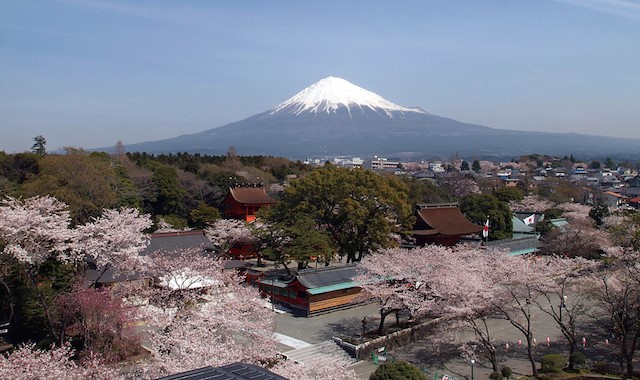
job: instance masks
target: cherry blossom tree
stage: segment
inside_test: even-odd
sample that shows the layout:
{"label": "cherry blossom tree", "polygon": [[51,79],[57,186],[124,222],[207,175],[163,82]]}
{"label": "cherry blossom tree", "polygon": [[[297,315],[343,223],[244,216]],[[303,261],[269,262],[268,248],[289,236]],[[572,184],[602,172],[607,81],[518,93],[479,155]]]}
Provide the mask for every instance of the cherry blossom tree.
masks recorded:
{"label": "cherry blossom tree", "polygon": [[571,257],[598,258],[605,248],[611,246],[611,241],[608,235],[605,231],[594,228],[593,224],[583,219],[570,223],[562,228],[555,228],[548,232],[543,244],[542,251],[547,255],[551,255]]}
{"label": "cherry blossom tree", "polygon": [[561,203],[556,207],[563,210],[563,216],[571,223],[575,223],[590,226],[594,226],[594,220],[590,216],[591,206],[581,204],[577,203],[568,202],[566,203]]}
{"label": "cherry blossom tree", "polygon": [[40,350],[35,348],[35,344],[26,344],[6,356],[0,354],[0,378],[18,380],[43,380],[47,379],[66,380],[92,379],[99,380],[114,380],[123,378],[117,371],[110,367],[103,365],[98,358],[89,358],[82,363],[78,363],[72,360],[73,351],[68,344],[61,347],[54,347],[50,350]]}
{"label": "cherry blossom tree", "polygon": [[502,279],[499,272],[494,271],[498,261],[508,260],[507,251],[497,250],[481,250],[466,246],[459,246],[452,254],[444,256],[438,259],[441,263],[438,278],[446,279],[438,286],[443,297],[439,306],[441,314],[455,319],[458,321],[450,323],[454,330],[467,328],[472,330],[479,344],[485,351],[494,371],[498,371],[498,361],[495,341],[488,320],[497,310],[497,306],[503,303],[505,299],[504,294],[499,291],[499,284]]}
{"label": "cherry blossom tree", "polygon": [[119,270],[139,268],[145,259],[138,254],[149,244],[149,237],[142,232],[152,225],[149,215],[141,215],[136,209],[128,208],[123,208],[119,210],[104,210],[101,216],[92,219],[92,221],[75,229],[74,246],[74,251],[78,253],[91,256],[95,261],[98,267],[104,267],[110,265]]}
{"label": "cherry blossom tree", "polygon": [[508,257],[506,251],[496,250],[484,250],[465,245],[460,245],[453,247],[431,246],[410,250],[400,249],[384,250],[362,261],[363,273],[354,280],[359,282],[367,295],[374,296],[380,300],[381,322],[377,333],[382,334],[384,319],[387,315],[399,310],[408,310],[415,319],[427,315],[446,318],[448,331],[470,328],[475,334],[479,343],[486,351],[494,369],[498,370],[497,354],[494,339],[487,320],[495,313],[500,312],[499,307],[512,299],[510,294],[504,291],[503,282],[506,276],[500,271],[496,270],[504,261],[509,262],[520,259]]}
{"label": "cherry blossom tree", "polygon": [[589,278],[590,284],[588,290],[591,297],[596,303],[595,314],[599,321],[615,335],[617,342],[619,363],[623,379],[634,378],[634,369],[633,360],[640,341],[640,252],[615,247],[609,250],[609,258],[613,264],[603,270],[595,273]]}
{"label": "cherry blossom tree", "polygon": [[139,264],[140,258],[138,254],[148,244],[148,238],[141,232],[151,225],[149,218],[139,214],[136,209],[104,210],[103,215],[84,225],[79,226],[74,229],[69,228],[70,218],[66,205],[51,196],[29,198],[22,200],[9,197],[0,203],[0,239],[6,243],[3,252],[26,264],[26,272],[45,314],[52,336],[59,341],[52,315],[51,306],[38,286],[36,276],[41,265],[48,259],[53,257],[63,262],[76,262],[88,255],[93,257],[99,266],[106,268],[108,264],[119,268],[132,267]]}
{"label": "cherry blossom tree", "polygon": [[159,279],[156,287],[150,295],[150,305],[142,310],[148,322],[147,332],[154,361],[142,367],[145,378],[185,371],[209,365],[217,366],[240,361],[259,365],[276,360],[276,344],[272,337],[274,326],[272,312],[263,307],[260,296],[256,289],[242,285],[242,279],[233,272],[223,271],[224,263],[202,255],[200,250],[192,249],[172,252],[159,252],[151,255],[149,271]]}
{"label": "cherry blossom tree", "polygon": [[535,302],[547,289],[558,267],[549,263],[548,259],[535,259],[528,256],[507,256],[495,262],[492,271],[498,278],[495,299],[501,301],[494,304],[497,314],[506,320],[514,327],[523,334],[526,342],[527,355],[531,365],[533,377],[538,377],[538,372],[535,360],[533,356],[533,308],[537,309]]}
{"label": "cherry blossom tree", "polygon": [[212,224],[211,227],[206,229],[205,232],[207,236],[211,241],[213,245],[224,251],[226,251],[236,243],[240,242],[245,243],[250,243],[255,242],[255,238],[251,230],[246,223],[240,220],[228,219],[219,219]]}
{"label": "cherry blossom tree", "polygon": [[379,300],[380,321],[377,333],[383,335],[385,319],[389,314],[404,310],[408,310],[413,318],[418,318],[432,310],[438,296],[430,286],[428,281],[434,276],[435,270],[427,264],[427,256],[433,252],[450,251],[449,248],[438,246],[413,250],[395,248],[383,250],[364,258],[360,266],[361,274],[353,280],[362,286],[364,296],[373,297]]}
{"label": "cherry blossom tree", "polygon": [[187,227],[188,228],[180,229],[176,228],[171,224],[161,217],[159,217],[159,219],[157,223],[157,229],[153,232],[158,233],[168,233],[175,232],[188,231],[192,229]]}
{"label": "cherry blossom tree", "polygon": [[532,285],[536,278],[535,271],[533,270],[534,262],[522,257],[506,257],[497,262],[491,273],[496,275],[501,279],[496,288],[496,299],[500,302],[491,302],[496,312],[524,335],[526,344],[528,357],[531,363],[533,376],[537,377],[538,373],[535,361],[533,357],[532,307],[532,301],[536,295],[535,289]]}
{"label": "cherry blossom tree", "polygon": [[458,174],[453,174],[441,178],[439,182],[440,187],[444,189],[450,194],[457,198],[462,198],[474,194],[480,194],[481,191],[476,181],[471,177],[462,176]]}
{"label": "cherry blossom tree", "polygon": [[532,212],[540,213],[545,211],[553,207],[553,203],[544,199],[537,195],[526,195],[523,200],[519,201],[514,201],[510,202],[510,206],[513,211]]}
{"label": "cherry blossom tree", "polygon": [[121,298],[110,294],[109,290],[101,290],[86,288],[79,284],[69,293],[63,294],[57,298],[56,302],[61,315],[61,340],[66,342],[68,337],[83,349],[78,353],[82,357],[90,357],[92,353],[99,353],[107,362],[115,362],[123,360],[140,352],[140,336],[135,330],[136,308],[125,307]]}
{"label": "cherry blossom tree", "polygon": [[446,316],[458,319],[475,332],[479,342],[487,351],[492,364],[497,367],[495,345],[486,319],[494,314],[498,314],[524,335],[534,377],[538,374],[533,354],[533,311],[536,307],[533,302],[539,295],[553,273],[543,260],[533,260],[526,256],[509,256],[503,251],[482,250],[463,245],[450,248],[431,246],[413,250],[393,252],[394,256],[386,257],[390,252],[371,258],[379,263],[371,264],[363,263],[380,281],[362,285],[366,290],[379,297],[396,308],[402,307],[421,314],[429,313],[439,316]]}
{"label": "cherry blossom tree", "polygon": [[614,243],[619,246],[631,249],[631,250],[640,251],[640,213],[633,213],[612,215],[605,218],[604,223],[606,230]]}
{"label": "cherry blossom tree", "polygon": [[574,354],[579,342],[577,327],[581,319],[585,317],[588,309],[585,292],[583,291],[585,284],[584,278],[591,275],[597,268],[598,263],[578,257],[574,258],[556,257],[547,257],[542,259],[547,267],[546,281],[542,281],[537,284],[537,291],[539,295],[533,301],[541,311],[553,318],[566,341],[569,348],[569,369],[574,369]]}
{"label": "cherry blossom tree", "polygon": [[67,205],[50,196],[36,197],[24,199],[25,200],[8,197],[0,202],[0,237],[5,243],[4,253],[12,256],[22,262],[36,266],[41,264],[54,253],[58,253],[63,260],[68,258],[66,251],[73,234],[69,228],[70,216]]}
{"label": "cherry blossom tree", "polygon": [[58,341],[58,336],[53,324],[52,312],[48,301],[40,288],[36,286],[36,276],[41,265],[54,254],[63,261],[69,260],[68,249],[74,234],[69,228],[70,215],[65,204],[50,196],[28,198],[24,200],[8,197],[0,202],[0,239],[6,244],[2,253],[13,257],[19,261],[26,264],[25,270],[31,286],[35,291],[40,305],[43,309],[52,336]]}

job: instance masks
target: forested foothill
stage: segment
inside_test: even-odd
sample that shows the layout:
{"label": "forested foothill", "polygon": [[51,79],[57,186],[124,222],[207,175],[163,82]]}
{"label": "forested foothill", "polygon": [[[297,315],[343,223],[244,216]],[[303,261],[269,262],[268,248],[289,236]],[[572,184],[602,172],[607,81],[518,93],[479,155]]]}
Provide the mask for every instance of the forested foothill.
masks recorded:
{"label": "forested foothill", "polygon": [[226,156],[204,156],[186,153],[151,155],[144,153],[118,153],[88,152],[81,149],[67,148],[63,154],[45,154],[29,153],[7,154],[0,152],[0,193],[17,197],[28,197],[38,195],[50,195],[67,204],[74,224],[83,223],[99,215],[104,208],[133,207],[153,216],[154,224],[162,218],[178,228],[190,227],[199,228],[220,217],[214,209],[219,209],[229,187],[240,183],[262,184],[269,190],[273,184],[284,183],[288,176],[297,176],[309,170],[305,165],[282,158],[261,156],[245,157],[237,156],[232,148]]}
{"label": "forested foothill", "polygon": [[[542,181],[534,172],[549,163],[549,171],[575,165],[574,158],[556,159],[531,155],[502,165],[476,160],[470,165],[456,159],[428,179],[402,172],[377,172],[328,164],[317,168],[282,158],[238,156],[233,148],[224,156],[204,156],[186,153],[162,155],[126,153],[120,143],[112,155],[69,148],[62,154],[47,154],[41,140],[31,153],[0,154],[0,322],[11,326],[3,337],[13,348],[0,357],[0,378],[30,379],[55,376],[64,379],[152,378],[211,365],[216,366],[241,361],[265,367],[290,379],[350,379],[354,376],[339,359],[299,365],[280,359],[274,333],[273,313],[262,305],[260,293],[216,258],[187,250],[140,256],[152,231],[204,229],[215,248],[224,253],[237,241],[252,242],[261,258],[294,273],[315,263],[330,265],[337,260],[358,263],[361,275],[355,281],[381,305],[376,335],[386,334],[385,317],[395,313],[397,326],[403,316],[409,325],[440,318],[447,328],[428,337],[436,344],[456,342],[465,357],[486,361],[499,377],[502,351],[487,320],[499,317],[521,335],[533,376],[539,376],[539,352],[536,348],[536,313],[545,313],[553,319],[564,340],[562,369],[575,372],[589,368],[630,378],[635,375],[634,357],[640,336],[640,213],[628,207],[609,207],[598,198],[584,196],[595,191],[559,176]],[[417,205],[458,202],[463,215],[480,226],[490,219],[489,237],[475,236],[458,245],[413,247],[412,229]],[[223,218],[222,202],[230,187],[244,183],[262,185],[279,203],[259,214],[261,223],[248,224]],[[513,213],[533,216],[530,233],[540,239],[536,253],[514,256],[506,250],[486,248],[491,241],[506,241],[514,237]],[[117,275],[144,273],[156,280],[155,286],[133,281],[105,289],[83,276],[90,265],[113,268]],[[602,344],[596,361],[579,343],[589,325],[605,332],[607,345]],[[495,174],[507,167],[525,173],[514,188]],[[474,331],[475,342],[457,342],[459,331]]]}

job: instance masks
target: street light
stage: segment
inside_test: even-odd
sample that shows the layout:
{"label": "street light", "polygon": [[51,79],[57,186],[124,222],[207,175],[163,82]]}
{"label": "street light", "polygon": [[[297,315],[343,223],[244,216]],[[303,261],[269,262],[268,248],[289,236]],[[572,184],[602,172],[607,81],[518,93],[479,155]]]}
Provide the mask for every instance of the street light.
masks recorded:
{"label": "street light", "polygon": [[471,368],[471,380],[474,380],[474,368],[475,360],[473,359],[470,360]]}
{"label": "street light", "polygon": [[562,295],[560,299],[559,315],[559,320],[561,324],[562,322],[562,311],[566,306],[567,297],[566,295]]}

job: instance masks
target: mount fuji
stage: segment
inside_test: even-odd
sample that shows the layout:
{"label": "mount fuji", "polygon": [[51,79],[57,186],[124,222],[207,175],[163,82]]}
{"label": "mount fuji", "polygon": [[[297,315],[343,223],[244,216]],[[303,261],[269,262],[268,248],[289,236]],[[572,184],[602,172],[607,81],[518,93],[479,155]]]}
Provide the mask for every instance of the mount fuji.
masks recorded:
{"label": "mount fuji", "polygon": [[328,77],[315,83],[272,109],[237,122],[201,132],[163,140],[127,145],[127,150],[154,153],[187,152],[215,155],[225,154],[232,145],[241,155],[270,155],[294,158],[330,155],[359,155],[368,156],[376,154],[392,155],[399,154],[427,157],[432,156],[446,157],[456,152],[467,155],[505,157],[534,153],[545,154],[576,154],[592,156],[639,154],[640,140],[585,135],[572,133],[550,133],[503,130],[465,123],[431,114],[419,108],[404,107],[340,78]]}

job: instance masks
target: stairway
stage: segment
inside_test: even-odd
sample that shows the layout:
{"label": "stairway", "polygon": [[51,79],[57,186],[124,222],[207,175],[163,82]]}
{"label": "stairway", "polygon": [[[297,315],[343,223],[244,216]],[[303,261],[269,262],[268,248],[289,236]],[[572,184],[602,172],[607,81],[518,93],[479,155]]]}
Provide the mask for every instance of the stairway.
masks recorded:
{"label": "stairway", "polygon": [[307,360],[324,356],[330,357],[334,360],[337,358],[343,359],[348,363],[353,363],[357,360],[353,358],[333,341],[329,340],[303,348],[287,351],[282,353],[287,359],[304,364]]}

